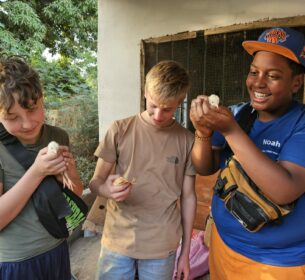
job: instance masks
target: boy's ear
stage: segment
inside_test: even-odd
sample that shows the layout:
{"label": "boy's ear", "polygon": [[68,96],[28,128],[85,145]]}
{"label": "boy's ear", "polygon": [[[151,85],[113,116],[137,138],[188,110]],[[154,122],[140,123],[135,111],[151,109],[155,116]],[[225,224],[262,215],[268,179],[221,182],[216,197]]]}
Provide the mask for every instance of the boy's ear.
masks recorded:
{"label": "boy's ear", "polygon": [[304,82],[304,75],[303,73],[301,74],[296,75],[293,79],[294,79],[292,86],[292,92],[295,93],[300,89]]}

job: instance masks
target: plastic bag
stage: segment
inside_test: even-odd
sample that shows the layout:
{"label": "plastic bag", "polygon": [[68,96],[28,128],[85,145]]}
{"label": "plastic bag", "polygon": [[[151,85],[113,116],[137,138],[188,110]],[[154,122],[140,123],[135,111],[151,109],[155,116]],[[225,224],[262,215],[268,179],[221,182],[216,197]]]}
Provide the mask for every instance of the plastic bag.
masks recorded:
{"label": "plastic bag", "polygon": [[[190,255],[189,254],[190,264],[190,272],[189,279],[192,280],[196,278],[197,277],[205,275],[209,270],[208,261],[209,253],[209,249],[205,246],[203,242],[204,236],[204,232],[202,231],[193,231],[191,242]],[[172,279],[174,280],[177,270],[177,264],[181,249],[181,245],[180,245],[177,250],[175,268],[174,274]]]}

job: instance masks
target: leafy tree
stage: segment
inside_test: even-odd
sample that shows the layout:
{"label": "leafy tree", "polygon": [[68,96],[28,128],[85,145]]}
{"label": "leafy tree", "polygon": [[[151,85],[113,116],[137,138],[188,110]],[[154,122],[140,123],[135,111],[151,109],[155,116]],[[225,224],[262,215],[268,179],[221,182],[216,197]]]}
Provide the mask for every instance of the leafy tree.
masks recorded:
{"label": "leafy tree", "polygon": [[[86,50],[96,51],[97,29],[97,0],[88,0],[84,1],[74,0],[55,0],[37,10],[47,27],[47,34],[45,42],[46,46],[50,48],[54,52],[59,52],[67,55],[68,56],[73,56],[79,52],[88,51]],[[44,1],[36,1],[40,3]]]}
{"label": "leafy tree", "polygon": [[31,0],[23,0],[15,1],[1,0],[0,7],[0,30],[1,38],[0,49],[14,53],[18,51],[19,54],[30,52],[31,55],[36,52],[41,53],[46,46],[53,54],[57,53],[73,59],[79,56],[80,53],[89,52],[96,53],[97,29],[97,0],[86,0],[82,1],[76,0],[57,0],[53,1],[43,0],[39,1]]}
{"label": "leafy tree", "polygon": [[45,93],[45,103],[47,109],[54,109],[60,107],[63,101],[73,96],[79,95],[84,96],[88,96],[90,99],[89,95],[95,95],[96,91],[88,85],[85,77],[81,75],[78,69],[75,65],[66,63],[63,58],[52,62],[48,62],[44,60],[38,59],[33,59],[32,62],[35,68],[39,73],[43,86]]}
{"label": "leafy tree", "polygon": [[[0,0],[0,52],[9,55],[17,55],[26,56],[39,72],[45,87],[47,105],[49,105],[53,107],[64,99],[75,94],[88,94],[90,90],[89,85],[96,94],[96,81],[97,69],[96,62],[97,18],[97,0],[57,0],[53,1],[47,0],[21,0],[17,1],[5,0]],[[46,61],[42,56],[43,52],[47,47],[52,54],[60,54],[60,60],[50,62]]]}
{"label": "leafy tree", "polygon": [[9,1],[1,3],[0,9],[0,34],[1,38],[0,49],[2,53],[15,54],[24,55],[30,53],[34,54],[38,52],[39,54],[44,50],[43,40],[46,34],[46,27],[44,26],[33,8],[27,4],[20,1]]}

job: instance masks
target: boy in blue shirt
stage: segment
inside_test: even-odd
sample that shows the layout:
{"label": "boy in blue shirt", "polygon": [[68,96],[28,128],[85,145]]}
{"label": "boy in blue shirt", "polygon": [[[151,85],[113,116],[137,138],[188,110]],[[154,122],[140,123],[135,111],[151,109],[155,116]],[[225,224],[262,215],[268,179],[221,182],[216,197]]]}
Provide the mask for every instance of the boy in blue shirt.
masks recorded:
{"label": "boy in blue shirt", "polygon": [[223,167],[228,155],[223,147],[227,143],[250,178],[266,196],[279,205],[284,205],[296,201],[295,206],[291,213],[283,217],[283,222],[279,224],[267,224],[256,232],[248,232],[231,213],[225,208],[223,200],[218,195],[213,195],[212,206],[212,213],[215,223],[212,229],[212,233],[210,253],[210,267],[211,279],[223,280],[262,279],[286,280],[291,279],[305,279],[305,223],[304,219],[305,205],[305,106],[294,100],[293,95],[303,86],[305,61],[305,40],[303,34],[291,28],[272,28],[263,32],[257,41],[243,41],[243,47],[253,58],[246,82],[250,98],[250,104],[257,112],[257,117],[248,135],[243,131],[235,119],[243,106],[233,106],[229,109],[222,106],[218,108],[209,106],[207,96],[199,96],[192,101],[190,116],[196,130],[196,139],[192,153],[193,162],[197,171],[202,175],[208,175]]}

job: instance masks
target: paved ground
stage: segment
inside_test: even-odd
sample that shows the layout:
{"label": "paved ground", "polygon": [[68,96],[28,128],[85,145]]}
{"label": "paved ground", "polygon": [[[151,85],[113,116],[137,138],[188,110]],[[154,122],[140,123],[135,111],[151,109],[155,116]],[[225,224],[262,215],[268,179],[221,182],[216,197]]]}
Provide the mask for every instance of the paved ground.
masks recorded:
{"label": "paved ground", "polygon": [[[100,250],[100,236],[88,237],[85,238],[80,236],[70,243],[70,248],[71,266],[72,272],[77,279],[78,280],[94,280],[95,276],[96,266]],[[198,280],[209,280],[208,274],[207,276],[195,279]]]}

